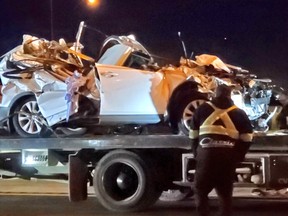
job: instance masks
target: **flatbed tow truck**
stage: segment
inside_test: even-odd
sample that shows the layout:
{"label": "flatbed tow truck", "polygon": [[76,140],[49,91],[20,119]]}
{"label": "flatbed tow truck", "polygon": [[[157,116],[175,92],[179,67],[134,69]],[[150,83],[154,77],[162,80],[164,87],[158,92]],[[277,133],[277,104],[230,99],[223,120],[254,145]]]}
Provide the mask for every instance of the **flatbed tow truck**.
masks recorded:
{"label": "flatbed tow truck", "polygon": [[[84,135],[80,137],[23,138],[4,136],[0,137],[0,169],[9,170],[24,176],[37,176],[38,168],[63,165],[68,166],[69,195],[70,201],[81,201],[87,199],[87,188],[89,184],[93,185],[97,199],[106,208],[113,211],[132,211],[143,210],[151,205],[166,191],[175,190],[187,195],[191,194],[195,162],[191,150],[191,145],[188,137],[183,135],[176,135],[171,133],[137,134]],[[255,134],[254,142],[244,162],[236,168],[235,186],[248,186],[259,188],[259,190],[276,189],[282,189],[288,187],[288,134],[284,131]]]}

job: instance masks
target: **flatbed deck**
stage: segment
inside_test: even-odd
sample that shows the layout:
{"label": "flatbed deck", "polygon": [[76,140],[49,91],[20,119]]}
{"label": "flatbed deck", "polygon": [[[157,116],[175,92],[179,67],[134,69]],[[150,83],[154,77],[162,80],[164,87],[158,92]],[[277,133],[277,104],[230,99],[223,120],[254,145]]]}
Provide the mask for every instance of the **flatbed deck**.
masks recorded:
{"label": "flatbed deck", "polygon": [[47,138],[17,138],[8,136],[0,138],[0,149],[54,149],[77,150],[86,148],[103,150],[107,149],[116,148],[124,148],[122,149],[136,148],[140,149],[147,148],[177,148],[190,150],[191,146],[188,137],[179,135],[162,134],[160,135],[103,135],[91,136],[77,137],[53,138],[55,137]]}
{"label": "flatbed deck", "polygon": [[[156,148],[173,148],[191,150],[191,143],[188,136],[171,134],[167,133],[167,134],[137,135],[89,135],[89,134],[79,137],[60,137],[38,138],[24,138],[12,136],[0,136],[0,150],[35,149],[58,149],[69,150],[92,149],[97,149],[102,150],[116,148],[128,149],[131,148],[139,149]],[[254,138],[254,144],[251,146],[250,151],[257,152],[288,152],[288,133],[277,132],[266,134],[256,134]]]}

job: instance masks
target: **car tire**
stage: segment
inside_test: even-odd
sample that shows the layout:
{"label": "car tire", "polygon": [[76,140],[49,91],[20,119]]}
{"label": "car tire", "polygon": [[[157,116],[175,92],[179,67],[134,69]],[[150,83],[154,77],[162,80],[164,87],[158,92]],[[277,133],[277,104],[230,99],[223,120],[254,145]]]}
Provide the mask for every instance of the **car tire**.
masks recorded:
{"label": "car tire", "polygon": [[156,202],[161,194],[162,191],[158,190],[153,169],[147,165],[141,157],[135,153],[123,150],[117,150],[110,152],[100,160],[95,169],[95,173],[93,181],[96,196],[102,205],[109,210],[121,212],[134,211],[138,211],[146,208]]}
{"label": "car tire", "polygon": [[190,126],[192,118],[196,109],[202,104],[208,100],[206,96],[203,94],[199,92],[196,92],[192,93],[183,98],[179,103],[178,116],[179,116],[177,125],[180,132],[184,133],[183,134],[188,136],[189,134]]}
{"label": "car tire", "polygon": [[[168,115],[169,119],[170,126],[172,130],[173,133],[178,134],[179,132],[188,135],[189,133],[191,120],[196,109],[203,103],[208,100],[207,95],[203,93],[198,92],[196,89],[192,89],[193,85],[190,89],[184,86],[184,88],[180,88],[174,91],[167,106]],[[189,86],[194,84],[190,82],[186,82],[185,84]]]}
{"label": "car tire", "polygon": [[17,105],[16,105],[14,110],[14,114],[12,118],[12,122],[16,133],[22,137],[39,137],[41,132],[42,137],[43,136],[48,136],[52,133],[44,123],[43,125],[43,119],[41,114],[37,103],[35,97],[31,96],[18,101],[17,100]]}

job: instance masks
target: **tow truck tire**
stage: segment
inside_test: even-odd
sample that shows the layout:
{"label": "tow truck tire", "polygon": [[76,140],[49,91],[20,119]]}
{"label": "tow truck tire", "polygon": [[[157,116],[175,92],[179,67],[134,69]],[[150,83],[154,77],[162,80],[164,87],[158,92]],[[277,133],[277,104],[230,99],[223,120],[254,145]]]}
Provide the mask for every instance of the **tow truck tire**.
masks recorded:
{"label": "tow truck tire", "polygon": [[31,96],[24,98],[21,100],[16,102],[17,104],[14,109],[14,113],[16,113],[12,118],[13,125],[16,132],[16,133],[22,137],[38,137],[41,135],[40,134],[44,136],[49,136],[53,133],[41,122],[42,115],[40,112],[38,105],[34,96]]}
{"label": "tow truck tire", "polygon": [[100,160],[95,169],[95,173],[93,181],[96,196],[102,205],[109,210],[121,212],[136,211],[142,210],[155,203],[158,199],[162,191],[158,190],[154,172],[140,156],[132,152],[121,150],[117,150],[110,152]]}

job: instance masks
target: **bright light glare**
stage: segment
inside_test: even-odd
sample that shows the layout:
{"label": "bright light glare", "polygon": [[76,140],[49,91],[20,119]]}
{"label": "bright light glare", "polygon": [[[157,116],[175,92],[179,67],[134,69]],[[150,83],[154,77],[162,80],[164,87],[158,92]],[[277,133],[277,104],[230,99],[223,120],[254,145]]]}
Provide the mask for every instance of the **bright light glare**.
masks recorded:
{"label": "bright light glare", "polygon": [[25,159],[25,163],[28,164],[33,164],[34,163],[33,156],[27,156]]}
{"label": "bright light glare", "polygon": [[100,4],[100,0],[86,0],[87,5],[91,7],[98,7]]}

